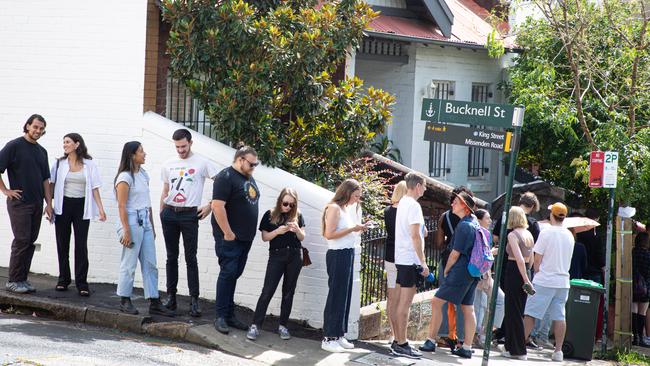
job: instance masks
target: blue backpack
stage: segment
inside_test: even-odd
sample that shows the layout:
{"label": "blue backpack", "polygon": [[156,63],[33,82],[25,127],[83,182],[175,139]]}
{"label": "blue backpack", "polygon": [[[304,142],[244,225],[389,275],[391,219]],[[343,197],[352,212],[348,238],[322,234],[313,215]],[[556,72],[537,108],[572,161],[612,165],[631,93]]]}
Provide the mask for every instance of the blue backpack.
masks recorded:
{"label": "blue backpack", "polygon": [[488,238],[490,234],[488,230],[479,225],[476,230],[474,243],[473,247],[467,268],[469,273],[472,277],[479,278],[490,270],[494,262],[494,258],[491,252],[491,247]]}

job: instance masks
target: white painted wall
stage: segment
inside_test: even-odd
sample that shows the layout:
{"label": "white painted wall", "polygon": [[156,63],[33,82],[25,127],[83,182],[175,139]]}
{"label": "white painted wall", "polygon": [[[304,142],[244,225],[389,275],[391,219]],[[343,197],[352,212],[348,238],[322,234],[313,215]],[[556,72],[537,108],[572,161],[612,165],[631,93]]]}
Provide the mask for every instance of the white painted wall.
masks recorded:
{"label": "white painted wall", "polygon": [[[161,186],[158,178],[162,162],[176,154],[170,137],[178,125],[152,113],[142,114],[144,81],[146,0],[117,0],[112,2],[77,0],[62,2],[0,0],[0,145],[22,135],[22,126],[30,114],[39,113],[47,120],[47,134],[39,141],[48,151],[51,162],[62,153],[62,136],[69,132],[77,132],[83,135],[100,169],[104,185],[101,192],[108,216],[106,223],[91,222],[89,242],[89,281],[116,283],[121,249],[114,230],[118,221],[112,185],[123,143],[132,140],[141,140],[148,155],[145,167],[151,174],[152,202],[158,202]],[[325,265],[326,244],[320,234],[320,212],[333,193],[278,169],[259,166],[255,174],[261,191],[260,214],[272,207],[282,187],[291,186],[299,192],[302,210],[305,217],[307,234],[304,244],[310,249],[313,265],[302,271],[295,296],[292,318],[306,320],[313,326],[320,327],[327,293],[327,277]],[[253,309],[261,291],[269,246],[257,237],[247,267],[237,288],[235,302]],[[218,268],[210,224],[206,218],[200,226],[198,255],[202,297],[214,299]],[[57,275],[58,271],[54,227],[44,221],[38,241],[40,248],[34,256],[32,271]],[[232,149],[202,136],[195,136],[194,151],[212,160],[221,167],[229,166],[235,153]],[[0,255],[0,266],[8,266],[12,236],[4,198],[0,203]],[[155,220],[159,235],[156,241],[160,290],[165,288],[165,251],[159,220]],[[359,312],[359,294],[355,293],[350,317],[349,336],[354,339],[357,335]],[[179,273],[179,292],[187,294],[184,259],[181,253]],[[276,295],[269,308],[270,313],[279,314],[279,299]],[[211,184],[206,184],[204,197],[207,202],[211,190]],[[358,289],[358,256],[356,262],[355,285]],[[136,286],[143,284],[138,273]],[[154,214],[157,218],[158,207],[154,203]]]}

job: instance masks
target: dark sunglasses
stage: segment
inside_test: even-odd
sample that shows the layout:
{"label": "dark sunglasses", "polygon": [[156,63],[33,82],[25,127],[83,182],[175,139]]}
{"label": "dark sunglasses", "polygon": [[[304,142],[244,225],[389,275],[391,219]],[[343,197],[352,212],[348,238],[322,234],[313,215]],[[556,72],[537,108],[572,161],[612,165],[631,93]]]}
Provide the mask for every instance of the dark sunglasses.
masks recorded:
{"label": "dark sunglasses", "polygon": [[252,168],[256,167],[261,164],[260,163],[259,161],[254,163],[252,163],[245,158],[242,157],[242,159],[244,159]]}
{"label": "dark sunglasses", "polygon": [[293,208],[297,205],[294,203],[286,202],[282,202],[282,206],[284,207],[288,207]]}

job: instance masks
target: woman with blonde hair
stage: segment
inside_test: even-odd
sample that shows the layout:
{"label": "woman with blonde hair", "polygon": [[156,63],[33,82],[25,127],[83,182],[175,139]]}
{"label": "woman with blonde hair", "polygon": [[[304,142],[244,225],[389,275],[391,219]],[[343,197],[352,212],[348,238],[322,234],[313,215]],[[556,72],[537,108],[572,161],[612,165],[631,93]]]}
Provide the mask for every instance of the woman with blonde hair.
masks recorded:
{"label": "woman with blonde hair", "polygon": [[325,208],[322,218],[322,234],[328,243],[328,249],[326,255],[326,263],[329,289],[324,312],[322,349],[331,352],[342,352],[346,349],[351,349],[355,346],[343,337],[347,330],[352,288],[354,257],[355,247],[360,244],[360,232],[367,230],[367,225],[361,224],[361,216],[360,201],[362,194],[361,185],[355,179],[345,179],[338,187],[331,201]]}
{"label": "woman with blonde hair", "polygon": [[384,266],[386,274],[387,288],[387,294],[386,313],[391,331],[393,335],[394,325],[393,315],[395,314],[399,293],[399,289],[396,282],[397,276],[397,269],[395,265],[395,226],[397,209],[398,203],[407,191],[406,181],[400,181],[395,187],[391,197],[391,204],[384,209],[384,218],[386,234],[384,253]]}
{"label": "woman with blonde hair", "polygon": [[532,234],[527,230],[528,224],[524,210],[520,207],[512,207],[509,212],[507,228],[513,230],[508,234],[506,247],[507,261],[504,274],[505,278],[504,286],[505,300],[505,315],[503,324],[505,332],[505,351],[502,356],[526,360],[527,356],[523,318],[527,294],[533,287],[528,276],[527,265],[532,263],[534,240]]}
{"label": "woman with blonde hair", "polygon": [[302,267],[301,242],[305,237],[303,216],[298,209],[298,194],[293,188],[283,188],[278,197],[275,207],[265,213],[260,222],[259,229],[262,234],[262,241],[270,241],[269,256],[263,288],[256,307],[253,322],[249,328],[247,338],[254,341],[259,333],[258,327],[261,327],[270,301],[278,286],[280,279],[284,276],[282,288],[282,296],[280,317],[278,331],[281,338],[285,340],[291,339],[287,327],[297,281]]}

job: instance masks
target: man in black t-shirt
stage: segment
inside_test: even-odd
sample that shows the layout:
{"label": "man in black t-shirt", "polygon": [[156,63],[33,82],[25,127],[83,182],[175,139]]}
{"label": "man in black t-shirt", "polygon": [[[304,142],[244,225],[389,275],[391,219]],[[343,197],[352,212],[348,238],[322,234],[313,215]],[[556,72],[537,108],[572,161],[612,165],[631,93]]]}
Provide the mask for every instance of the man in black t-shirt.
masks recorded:
{"label": "man in black t-shirt", "polygon": [[213,214],[212,219],[213,234],[215,241],[215,249],[219,264],[220,270],[216,286],[216,317],[214,325],[219,332],[227,334],[230,326],[243,330],[248,329],[247,325],[234,316],[234,296],[237,280],[243,272],[256,230],[258,214],[259,190],[252,175],[255,168],[259,164],[256,151],[251,147],[241,145],[236,152],[232,166],[222,170],[214,179],[212,203],[211,204]]}
{"label": "man in black t-shirt", "polygon": [[48,164],[47,151],[36,142],[45,132],[46,122],[42,116],[36,114],[31,116],[23,126],[24,135],[7,143],[0,153],[0,174],[7,170],[10,188],[8,189],[0,176],[0,191],[7,196],[7,208],[14,237],[11,248],[8,281],[5,286],[8,291],[16,293],[35,292],[34,288],[27,280],[35,248],[34,243],[39,235],[41,220],[43,213],[43,199],[46,203],[45,212],[49,221],[53,219],[49,181],[50,176]]}

